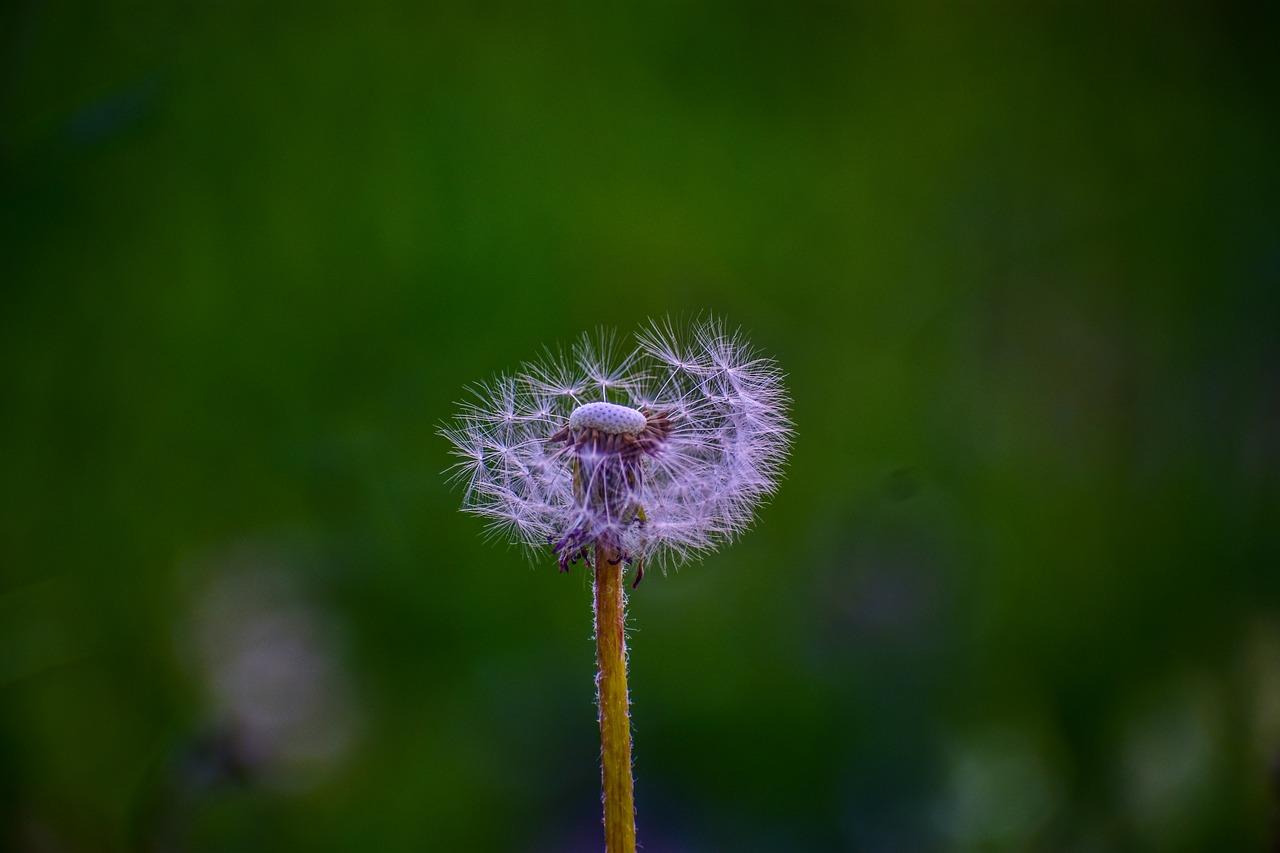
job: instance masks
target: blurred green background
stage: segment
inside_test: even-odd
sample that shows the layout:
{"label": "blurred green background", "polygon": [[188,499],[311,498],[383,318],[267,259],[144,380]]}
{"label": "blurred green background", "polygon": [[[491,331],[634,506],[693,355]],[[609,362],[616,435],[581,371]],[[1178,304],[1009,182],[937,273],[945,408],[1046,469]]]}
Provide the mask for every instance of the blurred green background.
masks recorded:
{"label": "blurred green background", "polygon": [[651,574],[632,597],[631,657],[640,840],[649,851],[1258,850],[1272,842],[1272,776],[1280,741],[1280,127],[1274,4],[763,3],[541,4],[14,2],[0,15],[0,848],[25,851],[587,851],[601,848],[589,585],[487,539],[445,482],[447,443],[434,433],[468,385],[602,324],[628,334],[649,318],[711,310],[743,328],[788,371],[798,435],[786,482],[741,542],[675,574]]}

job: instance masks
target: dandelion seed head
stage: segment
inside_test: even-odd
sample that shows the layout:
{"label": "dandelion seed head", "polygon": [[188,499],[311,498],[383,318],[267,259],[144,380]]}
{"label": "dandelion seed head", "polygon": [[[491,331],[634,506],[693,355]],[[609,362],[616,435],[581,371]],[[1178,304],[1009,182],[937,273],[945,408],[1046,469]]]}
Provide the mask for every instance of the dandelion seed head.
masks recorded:
{"label": "dandelion seed head", "polygon": [[568,355],[549,350],[514,373],[473,387],[472,398],[440,432],[454,444],[453,477],[462,485],[464,510],[486,518],[494,534],[542,553],[549,547],[564,569],[602,544],[624,559],[678,564],[731,540],[750,526],[756,506],[775,491],[793,434],[782,372],[772,359],[758,355],[742,337],[712,318],[683,329],[666,320],[640,331],[634,347],[626,350],[612,333],[584,336]]}

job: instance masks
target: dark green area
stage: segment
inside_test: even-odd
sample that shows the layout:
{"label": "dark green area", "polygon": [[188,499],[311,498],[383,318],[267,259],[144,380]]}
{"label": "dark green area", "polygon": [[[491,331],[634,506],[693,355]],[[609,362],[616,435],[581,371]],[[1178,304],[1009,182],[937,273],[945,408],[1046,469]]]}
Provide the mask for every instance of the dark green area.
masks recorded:
{"label": "dark green area", "polygon": [[[631,665],[640,838],[649,850],[1258,850],[1268,838],[1280,727],[1280,198],[1277,15],[1270,4],[791,3],[501,4],[24,3],[0,13],[0,848],[22,850],[596,850],[600,845],[588,583],[487,540],[444,481],[448,446],[435,432],[468,385],[603,323],[628,334],[649,318],[710,310],[741,326],[789,372],[798,437],[786,482],[741,542],[676,574],[650,573],[632,599]],[[313,751],[287,762],[275,743],[246,755],[207,662],[244,646],[251,662],[232,673],[303,719],[278,730]],[[243,580],[240,608],[208,615],[216,590]],[[253,664],[252,652],[300,637],[301,651]]]}

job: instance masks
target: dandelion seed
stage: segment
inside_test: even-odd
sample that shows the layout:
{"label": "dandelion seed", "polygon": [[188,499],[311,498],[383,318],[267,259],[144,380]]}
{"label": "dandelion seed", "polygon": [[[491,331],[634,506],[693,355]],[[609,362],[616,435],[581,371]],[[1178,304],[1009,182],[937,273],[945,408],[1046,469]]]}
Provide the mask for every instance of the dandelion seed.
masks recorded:
{"label": "dandelion seed", "polygon": [[587,556],[588,548],[604,543],[628,560],[677,565],[738,536],[751,522],[756,505],[775,490],[791,436],[782,371],[716,320],[706,320],[682,335],[670,322],[656,323],[638,334],[636,348],[623,353],[612,335],[584,336],[568,356],[553,353],[475,388],[474,398],[442,433],[455,445],[454,477],[463,484],[465,510],[487,519],[494,533],[542,553],[549,542],[562,570]]}

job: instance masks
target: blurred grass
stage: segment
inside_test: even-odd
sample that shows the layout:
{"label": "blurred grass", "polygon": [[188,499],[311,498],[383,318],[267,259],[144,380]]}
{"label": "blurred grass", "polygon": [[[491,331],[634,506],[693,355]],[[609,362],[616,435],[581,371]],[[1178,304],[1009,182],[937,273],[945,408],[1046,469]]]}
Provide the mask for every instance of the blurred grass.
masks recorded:
{"label": "blurred grass", "polygon": [[[15,849],[126,848],[149,780],[211,714],[198,676],[180,662],[187,580],[239,543],[260,543],[315,584],[341,634],[366,723],[348,759],[304,791],[218,788],[196,803],[189,849],[594,849],[598,816],[587,586],[483,540],[439,475],[449,461],[435,428],[468,384],[601,323],[628,332],[647,317],[712,310],[741,325],[790,372],[799,436],[787,483],[742,543],[677,575],[647,579],[632,600],[639,826],[651,849],[1256,849],[1268,831],[1268,763],[1279,738],[1277,626],[1277,199],[1274,13],[1262,4],[1100,7],[690,3],[611,11],[584,4],[223,5],[25,2],[5,12],[0,148],[0,439],[8,449],[0,499],[2,817]],[[990,794],[1025,776],[1039,799]],[[1187,772],[1169,763],[1184,753],[1207,756]],[[1207,782],[1142,789],[1192,773]]]}

